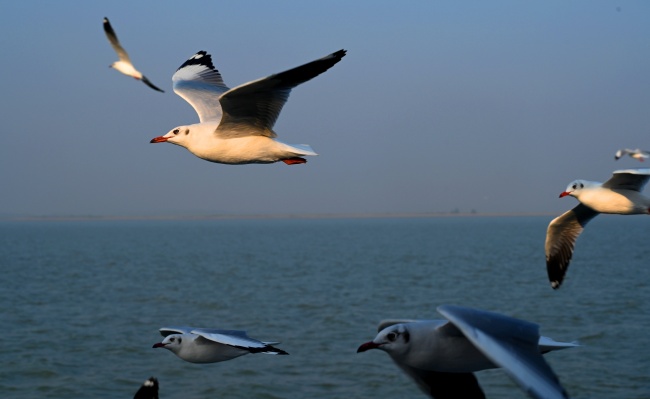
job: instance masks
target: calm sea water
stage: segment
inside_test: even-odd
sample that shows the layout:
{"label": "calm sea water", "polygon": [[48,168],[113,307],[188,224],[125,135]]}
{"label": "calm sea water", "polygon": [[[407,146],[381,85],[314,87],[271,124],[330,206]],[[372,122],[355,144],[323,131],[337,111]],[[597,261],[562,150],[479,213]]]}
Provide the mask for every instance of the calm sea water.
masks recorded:
{"label": "calm sea water", "polygon": [[[554,292],[547,283],[543,247],[548,217],[470,217],[403,219],[333,219],[144,221],[0,222],[1,326],[0,398],[131,398],[143,380],[155,375],[161,383],[161,398],[380,398],[425,397],[382,351],[356,353],[357,346],[375,337],[377,323],[384,318],[442,318],[435,310],[439,304],[458,304],[496,311],[540,323],[542,334],[566,341],[579,340],[583,346],[545,356],[573,398],[650,398],[650,248],[646,240],[650,219],[642,217],[598,217],[580,238],[564,287]],[[249,355],[223,363],[196,365],[184,362],[168,351],[150,348],[159,339],[158,328],[169,324],[245,330],[254,338],[280,341],[290,356]],[[501,370],[476,373],[487,395],[493,398],[527,398]]]}

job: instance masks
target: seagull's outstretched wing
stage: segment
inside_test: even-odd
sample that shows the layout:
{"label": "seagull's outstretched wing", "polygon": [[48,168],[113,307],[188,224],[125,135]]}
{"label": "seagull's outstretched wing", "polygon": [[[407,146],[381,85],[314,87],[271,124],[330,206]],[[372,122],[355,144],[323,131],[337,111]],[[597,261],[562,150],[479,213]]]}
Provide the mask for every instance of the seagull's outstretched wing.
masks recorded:
{"label": "seagull's outstretched wing", "polygon": [[145,76],[142,76],[141,80],[148,86],[153,89],[164,93],[164,91],[151,83]]}
{"label": "seagull's outstretched wing", "polygon": [[224,83],[220,73],[213,65],[211,56],[204,51],[199,51],[182,64],[177,70],[172,78],[174,92],[184,99],[194,108],[198,115],[200,122],[213,121],[220,121],[222,116],[222,109],[219,100],[219,96],[229,90]]}
{"label": "seagull's outstretched wing", "polygon": [[111,45],[121,61],[131,63],[131,62],[127,53],[121,45],[108,19],[109,18],[104,17],[103,22],[103,27],[106,35]]}
{"label": "seagull's outstretched wing", "polygon": [[650,168],[638,168],[636,169],[632,169],[618,170],[613,172],[613,176],[602,185],[603,187],[613,189],[623,189],[641,192],[650,178]]}
{"label": "seagull's outstretched wing", "polygon": [[559,382],[558,378],[540,354],[538,346],[539,338],[539,329],[536,324],[495,313],[457,306],[443,305],[436,309],[447,318],[463,332],[466,338],[472,342],[480,351],[494,363],[502,368],[532,397],[540,399],[565,399],[569,396]]}
{"label": "seagull's outstretched wing", "polygon": [[628,149],[619,149],[615,154],[615,160],[617,160],[626,155],[632,152]]}
{"label": "seagull's outstretched wing", "polygon": [[251,127],[255,127],[257,134],[273,138],[277,136],[272,129],[293,88],[325,72],[341,60],[346,55],[346,50],[340,50],[327,56],[292,69],[240,85],[224,93],[219,99],[223,113],[222,118],[216,133],[222,135],[228,132],[228,137],[232,137],[242,130],[242,135],[251,135]]}
{"label": "seagull's outstretched wing", "polygon": [[230,330],[193,329],[191,332],[211,341],[241,348],[248,350],[253,353],[284,354],[288,354],[284,351],[274,347],[267,343],[248,337],[245,331]]}
{"label": "seagull's outstretched wing", "polygon": [[551,221],[547,229],[545,245],[547,272],[552,288],[557,289],[561,285],[570,263],[576,240],[583,230],[585,225],[600,213],[582,204],[578,204],[577,206]]}

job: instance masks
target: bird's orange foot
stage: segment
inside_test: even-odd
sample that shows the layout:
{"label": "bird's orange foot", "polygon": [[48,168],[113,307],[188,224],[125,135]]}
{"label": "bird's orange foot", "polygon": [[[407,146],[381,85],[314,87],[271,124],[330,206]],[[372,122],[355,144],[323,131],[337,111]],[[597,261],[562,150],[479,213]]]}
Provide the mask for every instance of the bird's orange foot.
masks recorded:
{"label": "bird's orange foot", "polygon": [[307,162],[305,159],[299,157],[295,157],[293,158],[289,158],[281,160],[286,164],[288,165],[299,164],[303,164]]}

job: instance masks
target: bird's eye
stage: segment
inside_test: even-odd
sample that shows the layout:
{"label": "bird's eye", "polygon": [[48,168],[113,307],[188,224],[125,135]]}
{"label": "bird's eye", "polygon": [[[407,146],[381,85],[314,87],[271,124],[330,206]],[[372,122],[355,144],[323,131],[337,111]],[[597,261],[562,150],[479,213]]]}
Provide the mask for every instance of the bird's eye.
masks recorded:
{"label": "bird's eye", "polygon": [[387,333],[387,338],[389,341],[393,341],[397,338],[397,334],[393,332],[392,332],[388,334]]}
{"label": "bird's eye", "polygon": [[572,188],[575,189],[576,189],[577,185],[575,184],[573,184]]}
{"label": "bird's eye", "polygon": [[179,129],[177,129],[173,130],[174,135],[175,134],[178,134],[179,133]]}
{"label": "bird's eye", "polygon": [[170,338],[170,342],[175,342],[175,338]]}

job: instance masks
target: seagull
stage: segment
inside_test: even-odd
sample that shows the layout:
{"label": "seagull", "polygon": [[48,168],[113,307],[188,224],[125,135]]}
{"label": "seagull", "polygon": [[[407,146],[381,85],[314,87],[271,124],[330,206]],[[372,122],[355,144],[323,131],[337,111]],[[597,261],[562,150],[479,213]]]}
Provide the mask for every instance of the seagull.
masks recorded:
{"label": "seagull", "polygon": [[569,398],[557,377],[541,355],[546,352],[574,347],[579,344],[559,342],[539,335],[539,326],[535,324],[496,313],[460,306],[442,305],[436,309],[449,320],[384,320],[379,325],[379,333],[373,340],[363,344],[358,348],[357,353],[373,349],[384,350],[400,368],[416,382],[420,389],[433,398],[438,399],[460,398],[469,399],[486,398],[473,373],[480,370],[502,367],[531,397],[543,399]]}
{"label": "seagull", "polygon": [[616,152],[615,156],[615,160],[617,160],[626,155],[630,155],[629,156],[642,162],[646,159],[650,157],[650,152],[645,150],[637,149],[632,150],[630,149],[621,149]]}
{"label": "seagull", "polygon": [[558,197],[572,196],[581,201],[577,206],[551,221],[547,230],[545,245],[547,271],[551,287],[555,289],[559,288],[567,271],[572,255],[575,243],[587,223],[600,213],[629,215],[638,214],[650,214],[650,198],[640,193],[650,178],[650,168],[615,170],[612,177],[603,183],[581,180],[572,181]]}
{"label": "seagull", "polygon": [[119,60],[108,66],[128,76],[130,76],[145,83],[149,87],[160,92],[164,92],[164,91],[152,84],[142,73],[135,69],[127,53],[121,45],[107,17],[104,17],[103,22],[104,31],[111,45],[119,57]]}
{"label": "seagull", "polygon": [[245,331],[210,329],[186,327],[162,327],[159,332],[165,337],[162,342],[154,344],[152,348],[163,348],[169,350],[182,359],[192,363],[214,363],[228,360],[251,353],[262,353],[274,355],[289,355],[283,350],[273,347],[277,342],[264,342],[249,338]]}
{"label": "seagull", "polygon": [[213,65],[211,56],[204,51],[199,51],[179,67],[172,78],[174,91],[194,108],[198,115],[200,123],[176,127],[163,136],[153,138],[150,143],[168,142],[184,147],[197,157],[216,163],[231,164],[270,163],[281,161],[289,165],[307,163],[303,156],[313,156],[317,155],[308,144],[291,145],[275,140],[276,134],[272,129],[293,88],[325,72],[341,60],[346,55],[346,50],[340,50],[324,57],[292,69],[240,85],[230,90],[224,83],[220,74]]}
{"label": "seagull", "polygon": [[158,393],[159,387],[157,379],[155,377],[151,377],[144,382],[136,393],[133,399],[158,399]]}

